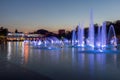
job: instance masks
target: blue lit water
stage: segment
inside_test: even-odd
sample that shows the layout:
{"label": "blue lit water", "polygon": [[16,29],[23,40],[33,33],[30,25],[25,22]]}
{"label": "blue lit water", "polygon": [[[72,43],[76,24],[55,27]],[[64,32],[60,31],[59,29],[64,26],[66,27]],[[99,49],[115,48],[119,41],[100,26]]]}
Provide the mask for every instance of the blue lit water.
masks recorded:
{"label": "blue lit water", "polygon": [[[119,47],[118,49],[114,51],[115,50],[108,51],[110,50],[106,50],[108,52],[103,51],[101,52],[96,50],[94,51],[90,49],[91,50],[85,50],[82,48],[68,48],[68,47],[55,50],[44,49],[40,49],[34,48],[30,45],[26,43],[26,44],[23,42],[8,42],[7,45],[0,45],[0,58],[2,59],[6,59],[10,62],[26,68],[44,75],[49,77],[53,79],[54,80],[120,80],[120,58]],[[114,52],[111,52],[112,51]],[[117,51],[119,52],[116,52]]]}

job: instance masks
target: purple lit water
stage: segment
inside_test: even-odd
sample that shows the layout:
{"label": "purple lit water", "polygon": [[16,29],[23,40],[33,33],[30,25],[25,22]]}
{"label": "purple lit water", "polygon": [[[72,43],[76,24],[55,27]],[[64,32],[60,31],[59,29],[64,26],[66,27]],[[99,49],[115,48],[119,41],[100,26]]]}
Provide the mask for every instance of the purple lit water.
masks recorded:
{"label": "purple lit water", "polygon": [[[61,48],[57,50],[39,49],[32,48],[34,47],[28,44],[30,43],[18,42],[8,42],[7,45],[0,45],[0,59],[7,59],[8,61],[18,65],[19,66],[24,67],[33,71],[49,77],[53,79],[54,80],[120,80],[120,53],[112,53],[112,52],[108,50],[108,52],[94,52],[95,50],[90,49],[94,53],[90,52],[89,54],[89,50],[83,50],[86,48],[71,48],[65,47],[67,48]],[[117,51],[120,51],[120,48],[118,48]]]}

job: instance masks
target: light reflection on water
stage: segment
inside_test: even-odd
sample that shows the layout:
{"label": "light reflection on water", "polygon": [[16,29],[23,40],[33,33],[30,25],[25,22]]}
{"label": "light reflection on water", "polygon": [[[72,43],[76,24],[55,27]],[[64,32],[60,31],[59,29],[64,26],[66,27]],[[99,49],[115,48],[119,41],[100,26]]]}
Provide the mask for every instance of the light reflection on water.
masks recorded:
{"label": "light reflection on water", "polygon": [[25,67],[34,71],[52,78],[56,80],[75,80],[86,79],[90,80],[90,79],[94,80],[103,79],[114,79],[119,80],[120,78],[119,76],[120,72],[120,54],[107,54],[103,53],[99,54],[79,53],[79,49],[80,50],[82,49],[72,48],[62,48],[58,50],[49,50],[37,49],[33,49],[32,46],[26,43],[22,42],[8,42],[6,48],[5,46],[3,50],[1,46],[0,48],[0,52],[4,52],[0,54],[5,54],[1,56],[3,56],[7,58],[7,60],[20,66]]}

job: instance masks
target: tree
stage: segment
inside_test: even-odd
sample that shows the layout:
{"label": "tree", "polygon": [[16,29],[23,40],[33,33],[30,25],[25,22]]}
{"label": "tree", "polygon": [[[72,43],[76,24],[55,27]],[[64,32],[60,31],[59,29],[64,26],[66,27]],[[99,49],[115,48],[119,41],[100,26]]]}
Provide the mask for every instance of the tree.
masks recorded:
{"label": "tree", "polygon": [[16,28],[15,33],[18,33],[18,30]]}

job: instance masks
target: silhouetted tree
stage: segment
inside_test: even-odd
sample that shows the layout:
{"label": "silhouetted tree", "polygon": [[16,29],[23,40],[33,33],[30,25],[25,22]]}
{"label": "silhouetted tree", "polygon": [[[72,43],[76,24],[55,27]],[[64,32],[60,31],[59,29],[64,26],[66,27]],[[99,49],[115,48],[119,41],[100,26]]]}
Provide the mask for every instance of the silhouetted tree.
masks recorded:
{"label": "silhouetted tree", "polygon": [[3,27],[0,27],[0,30],[3,30]]}
{"label": "silhouetted tree", "polygon": [[73,34],[69,31],[67,31],[66,33],[66,37],[69,41],[71,39],[72,35]]}
{"label": "silhouetted tree", "polygon": [[0,27],[0,35],[5,36],[7,36],[8,32],[8,29],[6,28]]}
{"label": "silhouetted tree", "polygon": [[18,30],[16,28],[15,33],[18,33]]}

